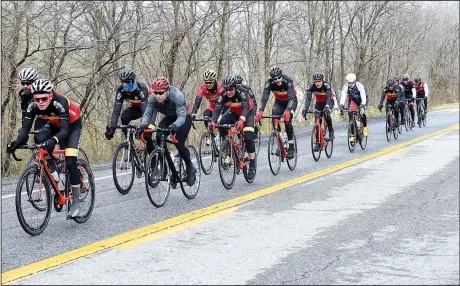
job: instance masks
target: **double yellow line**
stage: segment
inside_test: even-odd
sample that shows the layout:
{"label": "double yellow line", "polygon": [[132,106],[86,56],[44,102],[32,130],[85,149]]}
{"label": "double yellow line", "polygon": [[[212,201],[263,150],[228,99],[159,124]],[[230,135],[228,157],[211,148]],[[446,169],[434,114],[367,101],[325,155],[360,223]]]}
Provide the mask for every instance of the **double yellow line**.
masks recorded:
{"label": "double yellow line", "polygon": [[371,159],[380,156],[394,152],[413,144],[434,136],[453,130],[459,129],[459,123],[452,126],[382,150],[359,158],[312,173],[242,196],[179,216],[119,235],[49,258],[2,273],[2,284],[14,282],[42,272],[50,270],[72,262],[81,258],[113,248],[125,248],[158,238],[177,231],[234,211],[238,209],[237,206],[244,203],[278,191],[331,173]]}

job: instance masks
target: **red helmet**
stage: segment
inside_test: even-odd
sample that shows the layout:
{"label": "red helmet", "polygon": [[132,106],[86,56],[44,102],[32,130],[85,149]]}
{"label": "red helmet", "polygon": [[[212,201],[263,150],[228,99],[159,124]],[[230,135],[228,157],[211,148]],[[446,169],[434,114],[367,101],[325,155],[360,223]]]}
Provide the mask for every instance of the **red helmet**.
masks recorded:
{"label": "red helmet", "polygon": [[169,81],[166,77],[162,76],[158,77],[152,81],[151,86],[153,90],[161,90],[166,89],[170,86],[170,82]]}

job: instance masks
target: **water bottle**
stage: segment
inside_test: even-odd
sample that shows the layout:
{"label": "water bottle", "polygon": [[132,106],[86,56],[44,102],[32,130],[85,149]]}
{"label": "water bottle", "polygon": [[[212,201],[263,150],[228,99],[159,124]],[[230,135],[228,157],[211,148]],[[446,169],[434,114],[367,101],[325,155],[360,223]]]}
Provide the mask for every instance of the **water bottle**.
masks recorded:
{"label": "water bottle", "polygon": [[58,184],[59,191],[60,189],[61,191],[65,189],[64,182],[65,184],[66,177],[65,179],[65,174],[61,172],[60,171],[59,176],[60,180]]}
{"label": "water bottle", "polygon": [[288,137],[286,132],[283,132],[283,140],[284,144],[286,147],[287,148],[288,141]]}

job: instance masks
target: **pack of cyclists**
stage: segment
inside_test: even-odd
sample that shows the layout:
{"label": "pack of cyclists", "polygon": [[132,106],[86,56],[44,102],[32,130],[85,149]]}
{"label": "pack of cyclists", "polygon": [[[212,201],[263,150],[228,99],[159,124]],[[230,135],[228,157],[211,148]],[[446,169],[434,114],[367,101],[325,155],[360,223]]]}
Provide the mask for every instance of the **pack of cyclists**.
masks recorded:
{"label": "pack of cyclists", "polygon": [[[191,187],[196,181],[196,170],[192,163],[189,151],[185,143],[204,97],[207,101],[207,105],[201,115],[210,121],[204,121],[205,126],[212,133],[218,124],[234,124],[236,129],[242,133],[249,158],[247,173],[248,179],[255,179],[257,163],[254,141],[254,126],[262,118],[271,93],[275,95],[271,115],[283,119],[288,141],[288,160],[294,157],[293,120],[298,102],[293,80],[278,67],[272,67],[269,72],[259,104],[256,96],[251,87],[242,83],[244,79],[239,75],[228,75],[218,82],[216,71],[209,69],[202,74],[203,84],[198,87],[192,105],[180,89],[172,85],[166,77],[161,76],[154,79],[149,86],[137,81],[135,72],[130,68],[122,68],[119,73],[120,84],[116,90],[111,118],[105,130],[105,136],[107,140],[113,139],[119,119],[122,125],[130,124],[134,120],[140,119],[136,132],[138,136],[143,133],[146,141],[147,153],[151,153],[160,140],[160,131],[156,135],[156,140],[152,140],[152,133],[144,133],[145,129],[166,128],[177,138],[176,147],[186,166],[187,184]],[[24,68],[18,73],[22,88],[18,95],[21,108],[21,128],[16,139],[8,143],[7,152],[12,153],[20,146],[27,143],[31,128],[37,131],[33,139],[35,143],[46,142],[46,150],[51,154],[56,145],[65,150],[65,158],[70,177],[70,182],[73,195],[79,197],[80,188],[76,160],[81,139],[82,129],[82,122],[78,105],[55,90],[52,83],[47,79],[39,78],[38,72],[33,68]],[[412,82],[406,73],[399,82],[399,77],[390,78],[383,89],[378,107],[381,112],[386,99],[386,108],[393,108],[400,124],[404,124],[404,106],[406,98],[410,103],[423,97],[425,112],[427,111],[428,85],[418,76]],[[337,105],[336,94],[322,72],[315,72],[306,89],[305,102],[302,112],[304,120],[310,109],[313,94],[315,98],[314,110],[324,113],[330,136],[330,140],[334,140],[334,131],[331,113],[332,108]],[[352,102],[359,108],[359,115],[364,127],[364,136],[368,135],[366,112],[369,96],[367,90],[353,72],[345,75],[345,83],[340,92],[339,107],[340,113],[344,115],[344,107]],[[70,218],[79,215],[79,205],[77,199],[69,213]],[[49,160],[48,164],[55,180],[59,180],[59,176],[55,176],[54,160]],[[221,138],[226,135],[226,129],[217,128]],[[416,113],[412,104],[409,109],[413,120]],[[156,123],[158,111],[163,115],[160,121]],[[122,130],[126,139],[126,130]],[[123,109],[124,102],[128,106]],[[124,161],[130,160],[125,156]],[[355,139],[349,136],[350,141]]]}

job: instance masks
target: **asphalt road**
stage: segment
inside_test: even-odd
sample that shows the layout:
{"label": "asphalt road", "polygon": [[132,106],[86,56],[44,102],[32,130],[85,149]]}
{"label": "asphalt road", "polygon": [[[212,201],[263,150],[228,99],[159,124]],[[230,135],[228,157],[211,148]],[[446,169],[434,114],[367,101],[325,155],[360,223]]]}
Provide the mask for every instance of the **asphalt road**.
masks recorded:
{"label": "asphalt road", "polygon": [[[72,263],[17,281],[21,284],[56,283],[56,278],[64,278],[68,283],[93,284],[153,284],[396,284],[459,284],[459,196],[458,192],[459,164],[459,128],[397,149],[392,152],[370,159],[366,156],[394,147],[459,123],[459,110],[430,111],[426,127],[403,132],[396,141],[386,142],[383,118],[369,119],[369,140],[366,150],[357,149],[352,155],[347,148],[345,123],[336,123],[336,137],[332,159],[322,155],[318,163],[311,156],[309,130],[298,130],[299,160],[296,170],[290,171],[284,163],[278,176],[273,176],[268,168],[265,143],[261,148],[257,176],[254,184],[248,184],[240,174],[232,190],[226,190],[221,184],[217,168],[208,176],[202,175],[201,187],[195,200],[187,200],[178,189],[173,191],[164,207],[157,209],[149,203],[142,178],[138,179],[130,194],[120,195],[114,186],[110,170],[95,168],[96,186],[96,206],[90,219],[82,225],[66,220],[64,213],[53,213],[46,230],[36,238],[28,236],[19,225],[14,208],[14,185],[2,184],[2,279],[6,280],[12,272],[39,272],[46,258],[54,259],[57,266],[65,261],[61,254],[75,256],[83,247],[92,254]],[[118,235],[159,224],[166,224],[167,219],[171,227],[165,233],[130,241],[124,240]],[[188,213],[232,200],[242,203],[229,203],[229,208],[220,207],[220,211],[179,227],[177,216],[186,217]],[[114,248],[108,247],[96,254],[96,244],[107,240],[123,242]],[[352,165],[349,161],[359,158],[365,162]],[[330,169],[340,164],[344,165],[338,172]],[[305,179],[307,174],[318,174],[315,178]]]}

